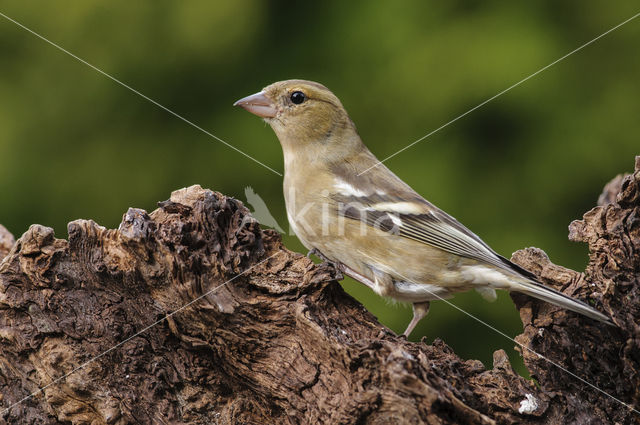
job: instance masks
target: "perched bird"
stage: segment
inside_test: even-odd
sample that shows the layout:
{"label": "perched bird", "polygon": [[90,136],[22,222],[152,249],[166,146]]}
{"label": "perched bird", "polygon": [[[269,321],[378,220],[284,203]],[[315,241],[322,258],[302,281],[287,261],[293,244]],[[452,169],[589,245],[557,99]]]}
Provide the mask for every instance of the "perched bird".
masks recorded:
{"label": "perched bird", "polygon": [[379,295],[413,304],[413,318],[404,333],[407,337],[427,312],[431,300],[448,298],[457,292],[476,289],[487,299],[496,299],[495,288],[523,293],[612,325],[609,318],[588,305],[542,285],[533,274],[496,253],[476,235],[452,217],[426,200],[377,160],[362,142],[354,125],[338,98],[322,84],[303,80],[288,80],[271,84],[259,92],[239,100],[235,104],[264,119],[276,133],[284,152],[284,192],[287,214],[291,227],[304,245],[318,256],[335,264],[341,271],[368,286]]}

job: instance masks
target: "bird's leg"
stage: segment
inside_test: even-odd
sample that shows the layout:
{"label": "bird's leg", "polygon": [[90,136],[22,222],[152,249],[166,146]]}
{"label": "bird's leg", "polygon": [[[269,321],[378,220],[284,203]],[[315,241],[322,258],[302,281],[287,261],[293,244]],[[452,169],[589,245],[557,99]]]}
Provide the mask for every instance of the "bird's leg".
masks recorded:
{"label": "bird's leg", "polygon": [[308,259],[309,258],[313,255],[317,255],[316,256],[324,261],[328,261],[328,260],[324,255],[320,253],[320,251],[315,248],[310,249],[306,255]]}
{"label": "bird's leg", "polygon": [[[342,263],[332,261],[325,256],[318,250],[315,247],[308,252],[307,257],[310,257],[311,255],[315,255],[322,260],[329,263],[341,273],[345,274],[357,281],[363,284],[373,290],[377,286],[372,280],[350,268]],[[338,280],[342,280],[339,277]]]}
{"label": "bird's leg", "polygon": [[329,264],[338,272],[336,276],[336,280],[343,280],[343,273],[346,273],[345,266],[341,263],[331,260],[320,252],[318,249],[314,248],[307,253],[307,257],[309,258],[313,255],[315,255],[319,258],[324,262]]}
{"label": "bird's leg", "polygon": [[340,263],[331,260],[323,254],[318,249],[314,248],[309,251],[308,250],[307,257],[310,258],[312,254],[316,256],[324,262],[330,263],[331,264],[337,269],[338,269]]}
{"label": "bird's leg", "polygon": [[413,318],[404,332],[403,335],[408,338],[411,333],[414,329],[416,325],[420,322],[420,320],[426,316],[429,310],[430,301],[423,302],[413,303]]}
{"label": "bird's leg", "polygon": [[355,280],[363,284],[374,291],[377,284],[367,277],[357,272],[343,264],[341,264],[342,270],[345,274],[349,276]]}

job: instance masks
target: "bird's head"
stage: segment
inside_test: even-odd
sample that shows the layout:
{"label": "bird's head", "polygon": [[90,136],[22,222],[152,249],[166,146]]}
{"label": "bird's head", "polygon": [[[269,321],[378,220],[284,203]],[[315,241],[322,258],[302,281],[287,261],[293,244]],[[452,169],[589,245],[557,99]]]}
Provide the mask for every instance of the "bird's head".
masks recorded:
{"label": "bird's head", "polygon": [[234,104],[264,119],[273,128],[281,143],[286,155],[288,151],[299,151],[304,150],[315,155],[326,156],[328,152],[333,151],[338,147],[343,151],[356,141],[360,143],[354,126],[339,99],[328,89],[319,83],[303,80],[287,80],[274,83],[266,87],[262,91],[239,100]]}

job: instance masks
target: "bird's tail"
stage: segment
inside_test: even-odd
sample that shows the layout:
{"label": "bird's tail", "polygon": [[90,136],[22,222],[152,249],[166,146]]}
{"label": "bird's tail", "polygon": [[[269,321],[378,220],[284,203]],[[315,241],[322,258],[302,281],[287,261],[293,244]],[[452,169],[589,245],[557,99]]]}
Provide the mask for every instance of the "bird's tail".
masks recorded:
{"label": "bird's tail", "polygon": [[521,279],[523,281],[511,282],[510,289],[512,291],[522,293],[538,299],[542,300],[578,313],[588,317],[610,325],[615,326],[611,319],[587,304],[581,301],[572,298],[554,289],[545,286],[535,281],[528,279]]}

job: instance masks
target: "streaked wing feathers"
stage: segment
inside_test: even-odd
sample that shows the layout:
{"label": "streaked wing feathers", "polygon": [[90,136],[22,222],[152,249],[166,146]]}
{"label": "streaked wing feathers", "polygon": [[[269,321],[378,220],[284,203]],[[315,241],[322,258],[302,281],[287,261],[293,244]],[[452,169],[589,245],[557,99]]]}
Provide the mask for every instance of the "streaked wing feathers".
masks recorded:
{"label": "streaked wing feathers", "polygon": [[519,274],[535,281],[535,276],[529,272],[514,264],[494,251],[476,235],[455,219],[425,200],[420,203],[420,209],[425,212],[417,214],[413,211],[409,213],[394,211],[388,206],[395,203],[399,205],[406,204],[407,200],[377,194],[369,197],[365,196],[359,197],[338,195],[333,197],[338,203],[339,214],[347,218],[362,221],[368,225],[383,231],[399,235],[437,248],[456,255],[481,261],[511,272]]}

